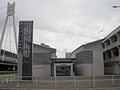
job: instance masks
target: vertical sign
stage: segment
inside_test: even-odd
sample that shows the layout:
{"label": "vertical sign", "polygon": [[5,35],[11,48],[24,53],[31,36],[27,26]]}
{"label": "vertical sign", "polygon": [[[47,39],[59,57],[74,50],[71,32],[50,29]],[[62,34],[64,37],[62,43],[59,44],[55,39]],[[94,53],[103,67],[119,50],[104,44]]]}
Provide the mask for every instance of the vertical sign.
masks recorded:
{"label": "vertical sign", "polygon": [[[19,24],[19,37],[18,52],[18,61],[19,59],[18,64],[18,70],[22,70],[20,72],[18,71],[22,76],[22,79],[25,80],[32,80],[32,52],[33,38],[33,21],[20,21]],[[21,65],[21,66],[19,65],[20,63]]]}

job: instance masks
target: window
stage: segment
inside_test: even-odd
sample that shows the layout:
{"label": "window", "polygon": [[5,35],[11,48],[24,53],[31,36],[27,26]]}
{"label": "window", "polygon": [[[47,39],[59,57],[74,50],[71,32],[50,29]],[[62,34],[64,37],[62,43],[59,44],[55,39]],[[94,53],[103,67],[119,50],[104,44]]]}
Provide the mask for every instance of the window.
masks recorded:
{"label": "window", "polygon": [[105,44],[103,42],[102,44],[102,48],[105,48]]}
{"label": "window", "polygon": [[106,46],[110,45],[110,40],[109,39],[105,41]]}
{"label": "window", "polygon": [[112,49],[113,54],[115,57],[119,56],[119,51],[117,47],[116,47]]}
{"label": "window", "polygon": [[111,43],[112,41],[113,43],[117,41],[117,36],[115,35],[110,38],[111,39]]}

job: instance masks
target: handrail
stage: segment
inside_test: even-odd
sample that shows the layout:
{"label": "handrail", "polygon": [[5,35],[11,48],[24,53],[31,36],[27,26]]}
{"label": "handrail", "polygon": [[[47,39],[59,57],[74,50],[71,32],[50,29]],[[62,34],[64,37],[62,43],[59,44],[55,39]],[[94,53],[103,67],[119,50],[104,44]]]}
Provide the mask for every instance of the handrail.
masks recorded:
{"label": "handrail", "polygon": [[0,75],[10,74],[14,74],[18,72],[16,71],[0,71]]}

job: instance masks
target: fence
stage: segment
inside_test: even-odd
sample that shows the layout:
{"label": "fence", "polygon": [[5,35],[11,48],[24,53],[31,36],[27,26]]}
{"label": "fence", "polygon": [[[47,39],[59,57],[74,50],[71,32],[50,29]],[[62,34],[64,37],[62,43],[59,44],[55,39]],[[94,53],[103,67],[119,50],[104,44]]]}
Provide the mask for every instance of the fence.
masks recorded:
{"label": "fence", "polygon": [[[57,77],[41,77],[35,76],[37,77],[32,77],[32,80],[22,80],[21,81],[22,77],[14,76],[0,77],[0,87],[3,88],[27,88],[32,89],[30,88],[43,89],[52,89],[59,88],[57,89],[68,88],[107,88],[120,87],[120,75],[113,75],[111,76],[97,76],[91,77],[85,76],[87,77],[83,76],[79,76],[63,77],[65,76]],[[25,76],[24,78],[26,78]]]}
{"label": "fence", "polygon": [[16,71],[0,71],[0,75],[11,74],[16,74],[18,72]]}

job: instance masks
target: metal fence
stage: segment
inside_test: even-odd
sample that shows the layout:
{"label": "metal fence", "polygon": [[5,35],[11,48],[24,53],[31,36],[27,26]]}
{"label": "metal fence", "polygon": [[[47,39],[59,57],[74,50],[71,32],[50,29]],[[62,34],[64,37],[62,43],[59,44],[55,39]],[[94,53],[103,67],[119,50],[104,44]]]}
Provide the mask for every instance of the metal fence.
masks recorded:
{"label": "metal fence", "polygon": [[[32,80],[22,80],[21,81],[22,77],[14,76],[0,76],[0,88],[17,88],[16,90],[19,88],[24,88],[25,90],[25,88],[29,89],[33,88],[34,89],[61,89],[66,88],[66,89],[67,90],[67,88],[117,88],[120,87],[120,75],[114,75],[110,76],[94,76],[90,77],[86,76],[73,76],[67,77],[63,76],[59,77],[43,77],[35,76],[37,77],[32,77]],[[71,90],[73,89],[69,89]],[[107,89],[109,90],[111,89]]]}

